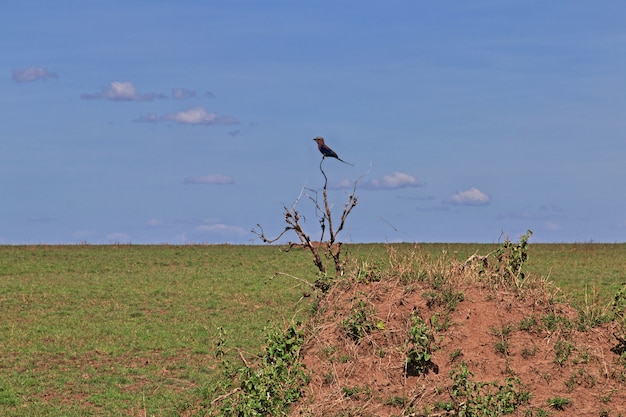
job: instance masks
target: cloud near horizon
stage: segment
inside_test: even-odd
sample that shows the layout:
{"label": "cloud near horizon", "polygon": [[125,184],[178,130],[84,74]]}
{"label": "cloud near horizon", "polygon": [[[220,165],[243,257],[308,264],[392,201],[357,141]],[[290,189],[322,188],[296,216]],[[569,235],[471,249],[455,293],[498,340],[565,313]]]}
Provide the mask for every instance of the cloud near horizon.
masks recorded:
{"label": "cloud near horizon", "polygon": [[12,79],[18,83],[22,83],[31,82],[42,79],[44,80],[50,78],[58,78],[57,74],[49,71],[42,67],[28,67],[30,68],[14,69],[12,71]]}
{"label": "cloud near horizon", "polygon": [[130,237],[128,234],[120,232],[112,232],[114,233],[110,233],[105,236],[108,241],[112,243],[126,243],[131,241]]}
{"label": "cloud near horizon", "polygon": [[542,205],[535,208],[527,208],[505,213],[498,216],[498,218],[508,218],[518,220],[542,220],[558,218],[563,218],[566,214],[565,210],[557,206],[550,206]]}
{"label": "cloud near horizon", "polygon": [[473,187],[465,191],[460,192],[451,196],[448,203],[455,205],[473,205],[471,206],[485,205],[489,204],[491,198],[477,188]]}
{"label": "cloud near horizon", "polygon": [[239,237],[244,236],[249,232],[238,226],[234,226],[221,223],[217,223],[215,224],[204,224],[197,226],[194,230],[194,232],[206,233],[217,234],[224,236],[235,236]]}
{"label": "cloud near horizon", "polygon": [[184,184],[189,184],[193,185],[200,184],[217,184],[221,185],[228,184],[233,184],[234,180],[233,177],[219,174],[212,174],[204,176],[188,177],[184,179]]}

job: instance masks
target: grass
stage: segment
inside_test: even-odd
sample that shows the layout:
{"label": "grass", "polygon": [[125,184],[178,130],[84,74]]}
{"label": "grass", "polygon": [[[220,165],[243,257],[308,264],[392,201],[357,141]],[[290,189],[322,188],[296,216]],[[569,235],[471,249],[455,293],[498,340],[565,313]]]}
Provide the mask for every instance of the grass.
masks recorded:
{"label": "grass", "polygon": [[[286,276],[271,277],[279,270],[312,282],[318,277],[308,253],[299,249],[284,254],[275,246],[144,246],[124,245],[102,246],[0,246],[0,405],[10,416],[40,416],[193,415],[199,404],[208,400],[222,376],[215,354],[222,327],[231,357],[249,357],[261,353],[265,326],[282,326],[293,319],[305,319],[311,311],[313,297],[301,298],[310,288]],[[530,244],[527,272],[549,277],[582,304],[591,288],[596,288],[600,300],[608,302],[620,287],[626,267],[626,245],[573,244],[555,245],[536,245]],[[484,254],[494,250],[498,245],[446,244],[422,244],[418,248],[436,258],[443,255],[464,259],[476,252]],[[387,262],[387,245],[348,245],[348,259],[366,260],[373,265]],[[399,253],[415,250],[415,244],[395,245]]]}
{"label": "grass", "polygon": [[[614,244],[581,243],[561,244],[532,244],[532,238],[528,248],[528,259],[525,264],[526,273],[548,278],[564,291],[565,295],[572,298],[573,304],[581,307],[588,303],[597,302],[606,303],[610,301],[626,279],[624,272],[626,268],[626,243]],[[444,253],[449,257],[464,260],[475,253],[485,255],[496,250],[500,245],[492,244],[428,243],[419,245],[420,250],[435,258]],[[353,245],[349,248],[354,255],[372,259],[384,260],[386,256],[386,245],[372,244],[368,245]],[[393,246],[401,253],[407,253],[415,248],[415,244],[398,244]]]}
{"label": "grass", "polygon": [[219,376],[214,353],[219,327],[223,327],[228,344],[245,352],[258,353],[264,337],[263,329],[267,324],[305,317],[311,308],[300,301],[302,288],[279,277],[268,280],[276,270],[286,268],[293,274],[307,274],[308,259],[299,252],[279,255],[277,247],[191,246],[35,246],[30,247],[1,247],[0,256],[0,349],[3,353],[0,368],[0,400],[11,405],[13,415],[129,415],[145,412],[149,415],[177,415],[197,401],[198,391],[212,385]]}
{"label": "grass", "polygon": [[572,297],[574,305],[582,306],[587,302],[595,302],[589,296],[596,292],[600,301],[605,303],[611,300],[626,280],[624,274],[626,267],[626,244],[594,244],[581,243],[577,244],[545,244],[529,245],[528,271],[537,274],[548,277]]}

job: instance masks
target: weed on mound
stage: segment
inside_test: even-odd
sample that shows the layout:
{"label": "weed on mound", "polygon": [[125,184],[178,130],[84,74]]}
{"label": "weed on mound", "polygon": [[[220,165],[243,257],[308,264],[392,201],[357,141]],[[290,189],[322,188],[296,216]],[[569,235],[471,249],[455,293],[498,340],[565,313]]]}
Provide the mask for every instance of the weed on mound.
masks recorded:
{"label": "weed on mound", "polygon": [[[244,364],[236,382],[214,402],[214,415],[375,416],[566,416],[622,416],[626,407],[626,351],[624,311],[626,294],[621,290],[609,306],[590,306],[577,310],[561,299],[559,290],[546,280],[523,273],[528,235],[523,235],[519,243],[506,242],[494,252],[483,256],[476,254],[462,262],[443,254],[435,259],[421,253],[418,245],[411,252],[401,255],[390,247],[386,266],[357,262],[344,277],[336,278],[326,293],[321,294],[313,320],[298,329],[286,326],[287,339],[274,338],[268,349],[277,350],[276,360],[264,357],[260,365]],[[262,379],[276,371],[274,363],[281,363],[277,378]],[[299,341],[286,347],[285,340]],[[256,409],[254,404],[266,404]]]}

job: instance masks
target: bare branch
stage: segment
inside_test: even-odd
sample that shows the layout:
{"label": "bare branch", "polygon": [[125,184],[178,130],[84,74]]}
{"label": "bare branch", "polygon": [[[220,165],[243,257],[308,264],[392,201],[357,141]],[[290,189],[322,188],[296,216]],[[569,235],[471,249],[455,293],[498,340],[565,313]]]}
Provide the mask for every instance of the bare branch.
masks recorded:
{"label": "bare branch", "polygon": [[322,163],[324,162],[325,158],[325,156],[323,156],[321,161],[320,162],[320,170],[322,173],[324,177],[325,182],[324,183],[324,187],[322,188],[326,189],[328,180],[326,175],[323,169],[322,168]]}
{"label": "bare branch", "polygon": [[265,243],[273,243],[280,239],[283,235],[291,229],[290,227],[285,227],[285,228],[276,238],[270,239],[265,236],[262,226],[259,224],[256,225],[262,230],[258,233],[255,229],[251,229],[251,233],[255,234],[256,235]]}
{"label": "bare branch", "polygon": [[225,399],[234,394],[242,390],[238,387],[227,393],[220,396],[219,396],[213,400],[212,400],[211,404],[214,405]]}
{"label": "bare branch", "polygon": [[[337,235],[344,229],[348,216],[357,204],[356,190],[358,182],[371,171],[371,162],[368,171],[356,180],[352,191],[343,207],[338,227],[334,228],[332,211],[335,204],[329,203],[327,190],[328,178],[323,168],[324,156],[320,162],[319,168],[324,178],[324,185],[322,191],[323,204],[319,200],[319,195],[317,191],[306,186],[302,187],[298,196],[290,208],[284,207],[284,219],[287,226],[276,238],[268,238],[261,226],[257,224],[260,231],[252,229],[253,233],[265,243],[275,243],[289,231],[294,231],[298,237],[303,248],[308,248],[313,256],[313,261],[321,273],[326,274],[326,268],[318,249],[323,248],[326,260],[333,258],[336,275],[343,275],[343,265],[341,259],[341,243],[337,241]],[[313,202],[321,231],[319,242],[313,242],[300,223],[300,215],[297,209],[298,204],[303,196],[307,197]],[[292,249],[296,244],[290,242],[287,251]],[[327,242],[324,241],[327,228],[329,233]]]}
{"label": "bare branch", "polygon": [[275,272],[274,275],[268,280],[271,280],[277,276],[281,275],[289,277],[301,282],[302,283],[307,285],[311,287],[314,291],[318,289],[312,284],[306,280],[286,273],[280,272]]}

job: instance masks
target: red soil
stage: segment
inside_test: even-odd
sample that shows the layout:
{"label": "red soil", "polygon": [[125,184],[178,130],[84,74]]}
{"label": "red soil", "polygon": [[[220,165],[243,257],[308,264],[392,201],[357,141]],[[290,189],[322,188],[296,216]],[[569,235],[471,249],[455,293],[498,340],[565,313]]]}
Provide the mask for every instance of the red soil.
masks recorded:
{"label": "red soil", "polygon": [[[451,284],[452,294],[462,293],[462,299],[449,314],[449,328],[435,328],[431,319],[435,314],[440,324],[445,318],[446,306],[433,301],[433,295],[444,294],[441,288],[434,293],[432,287],[422,282],[402,283],[398,278],[386,278],[378,282],[358,282],[348,279],[333,286],[320,303],[318,313],[311,325],[311,337],[302,350],[302,359],[311,378],[303,397],[292,409],[291,415],[320,416],[439,416],[456,415],[454,411],[445,411],[440,405],[446,403],[456,408],[463,407],[459,398],[452,395],[450,372],[464,362],[474,375],[472,380],[503,385],[507,377],[519,378],[525,390],[533,396],[512,415],[519,416],[626,416],[626,366],[623,359],[611,350],[618,342],[614,335],[620,331],[615,321],[591,328],[579,329],[578,311],[565,303],[555,303],[551,288],[543,283],[534,289],[523,291],[473,280]],[[405,368],[408,334],[411,325],[411,314],[418,314],[434,333],[432,365],[429,372],[415,376],[406,375]],[[371,322],[379,324],[357,343],[348,334],[342,322],[353,314],[358,305],[367,305]],[[556,397],[569,399],[569,403],[561,410],[550,406],[547,401]]]}

